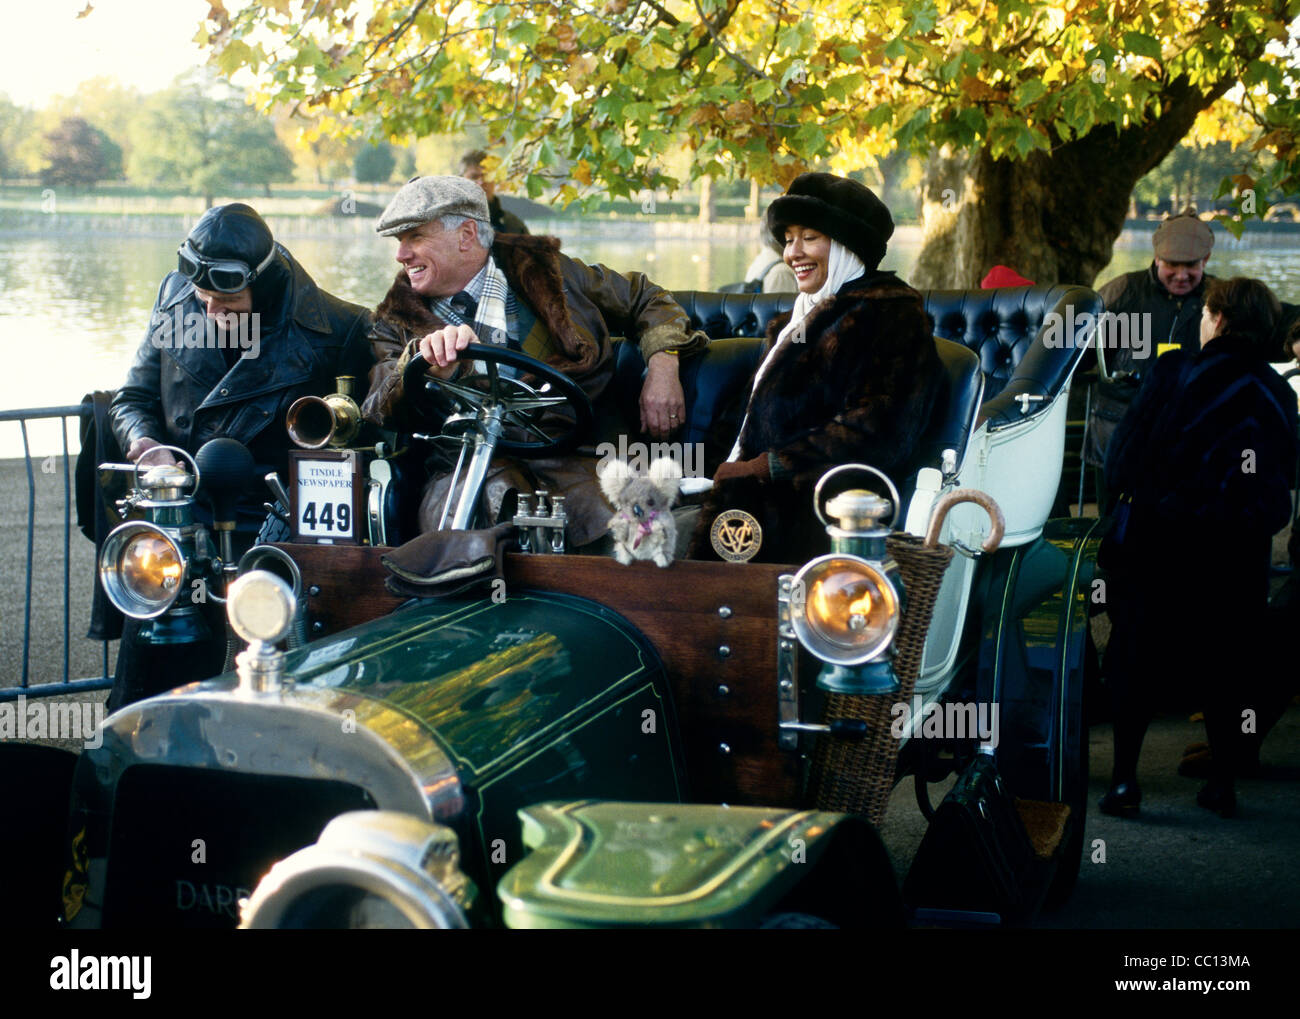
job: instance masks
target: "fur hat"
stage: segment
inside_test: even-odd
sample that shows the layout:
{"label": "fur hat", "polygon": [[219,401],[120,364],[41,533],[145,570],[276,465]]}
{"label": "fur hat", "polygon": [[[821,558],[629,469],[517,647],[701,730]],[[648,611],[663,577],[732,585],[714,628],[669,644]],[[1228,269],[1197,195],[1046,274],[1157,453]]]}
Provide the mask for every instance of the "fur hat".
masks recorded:
{"label": "fur hat", "polygon": [[783,249],[785,228],[795,225],[813,228],[838,241],[860,257],[868,270],[875,269],[885,255],[887,242],[894,230],[894,223],[887,207],[870,189],[855,181],[826,173],[804,173],[794,180],[784,195],[771,203],[767,211],[767,228],[772,237]]}

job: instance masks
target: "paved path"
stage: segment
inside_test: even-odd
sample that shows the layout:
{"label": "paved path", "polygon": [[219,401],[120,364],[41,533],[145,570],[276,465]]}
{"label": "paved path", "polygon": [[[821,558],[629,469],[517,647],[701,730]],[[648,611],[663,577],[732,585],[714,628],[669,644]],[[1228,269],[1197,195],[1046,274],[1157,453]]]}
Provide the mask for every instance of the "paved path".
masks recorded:
{"label": "paved path", "polygon": [[[49,463],[54,473],[44,473],[40,460],[33,463],[33,485],[30,489],[23,460],[0,460],[0,686],[16,685],[21,680],[23,640],[29,491],[34,498],[36,523],[32,537],[32,609],[29,678],[31,684],[61,680],[64,674],[64,611],[65,563],[67,567],[69,599],[68,652],[69,676],[74,679],[102,675],[104,670],[102,643],[86,639],[94,577],[94,553],[92,544],[76,528],[74,507],[66,557],[64,546],[65,493],[62,456]],[[110,669],[116,647],[110,646]]]}

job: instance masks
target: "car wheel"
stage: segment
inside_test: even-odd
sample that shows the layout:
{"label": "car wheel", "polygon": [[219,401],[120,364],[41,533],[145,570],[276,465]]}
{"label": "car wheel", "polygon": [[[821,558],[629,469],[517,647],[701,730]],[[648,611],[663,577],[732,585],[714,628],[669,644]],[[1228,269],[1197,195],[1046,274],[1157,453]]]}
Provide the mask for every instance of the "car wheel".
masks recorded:
{"label": "car wheel", "polygon": [[1044,897],[1043,908],[1049,911],[1058,909],[1064,905],[1074,890],[1081,867],[1085,841],[1088,798],[1088,786],[1090,758],[1088,729],[1080,723],[1080,739],[1079,768],[1068,796],[1071,809],[1070,828],[1057,869]]}

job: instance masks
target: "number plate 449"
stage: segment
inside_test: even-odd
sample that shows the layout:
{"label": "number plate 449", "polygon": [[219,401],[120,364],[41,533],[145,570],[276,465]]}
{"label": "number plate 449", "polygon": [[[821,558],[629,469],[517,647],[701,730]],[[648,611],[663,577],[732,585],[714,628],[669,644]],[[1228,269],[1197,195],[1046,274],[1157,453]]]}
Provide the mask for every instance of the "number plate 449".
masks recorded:
{"label": "number plate 449", "polygon": [[292,541],[302,543],[359,544],[357,529],[359,506],[364,490],[359,455],[353,450],[290,452],[290,491],[293,532]]}

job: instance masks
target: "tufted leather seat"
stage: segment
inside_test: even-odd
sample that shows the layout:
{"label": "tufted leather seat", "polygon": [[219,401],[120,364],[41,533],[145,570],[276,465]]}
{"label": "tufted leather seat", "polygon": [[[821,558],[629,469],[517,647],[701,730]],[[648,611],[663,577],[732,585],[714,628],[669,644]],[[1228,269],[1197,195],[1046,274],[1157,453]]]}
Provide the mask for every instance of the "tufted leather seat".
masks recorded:
{"label": "tufted leather seat", "polygon": [[923,291],[927,314],[932,320],[935,334],[960,343],[977,354],[986,382],[986,390],[979,417],[993,430],[1018,423],[1046,408],[1064,390],[1092,334],[1092,324],[1102,309],[1101,297],[1086,287],[1067,285],[1027,287],[972,291]]}
{"label": "tufted leather seat", "polygon": [[692,328],[704,330],[711,339],[730,337],[765,337],[768,323],[773,317],[791,311],[797,294],[791,293],[735,293],[684,291],[672,294],[690,318]]}

